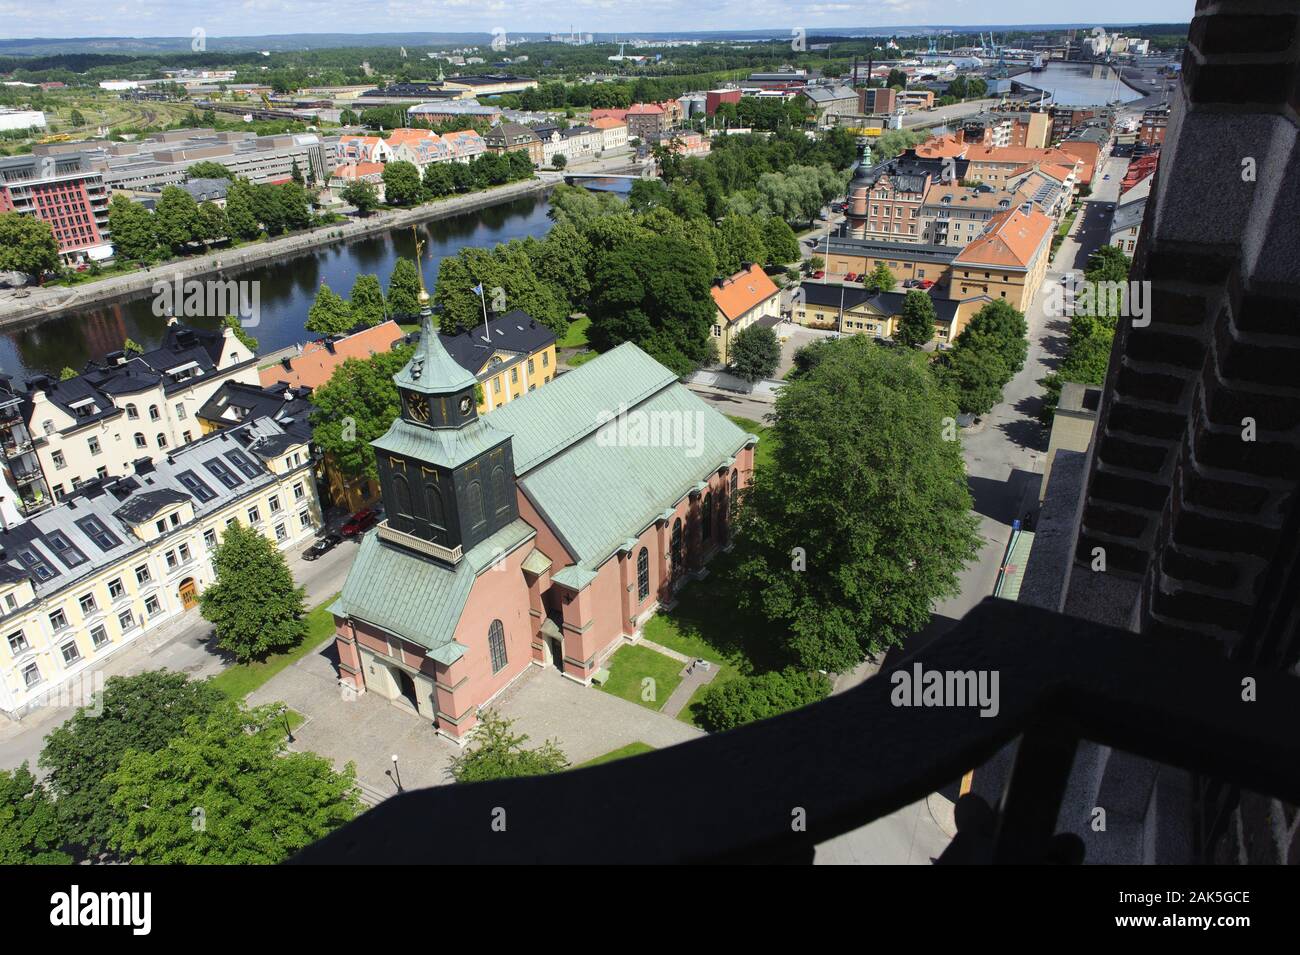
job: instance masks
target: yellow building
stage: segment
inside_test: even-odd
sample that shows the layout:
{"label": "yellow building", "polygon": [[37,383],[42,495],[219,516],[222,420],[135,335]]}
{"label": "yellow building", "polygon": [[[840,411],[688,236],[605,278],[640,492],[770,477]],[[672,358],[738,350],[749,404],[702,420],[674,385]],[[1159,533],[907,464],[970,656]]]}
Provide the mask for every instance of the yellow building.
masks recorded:
{"label": "yellow building", "polygon": [[[837,331],[842,334],[860,334],[878,338],[895,339],[902,316],[907,289],[901,289],[891,292],[872,292],[860,285],[804,282],[792,303],[791,319],[803,326]],[[934,338],[942,345],[954,341],[976,312],[992,299],[981,295],[964,300],[930,297],[936,313]]]}
{"label": "yellow building", "polygon": [[716,279],[710,290],[716,306],[715,317],[711,332],[719,361],[725,365],[730,361],[731,343],[736,335],[762,318],[780,318],[780,290],[758,264],[746,264],[745,268],[729,277]]}
{"label": "yellow building", "polygon": [[225,528],[237,521],[256,528],[283,549],[308,541],[322,523],[309,446],[310,432],[305,422],[282,425],[265,417],[187,444],[155,464],[142,460],[131,475],[85,483],[61,502],[8,529],[0,561],[0,712],[16,718],[42,705],[86,705],[103,680],[97,669],[117,650],[195,606],[202,589],[216,578],[211,557]]}
{"label": "yellow building", "polygon": [[1049,264],[1051,239],[1055,225],[1052,218],[1032,207],[1028,206],[1003,212],[993,217],[978,238],[966,245],[952,263],[949,284],[949,297],[963,299],[982,295],[1007,301],[1021,313],[1026,310],[1043,279]]}
{"label": "yellow building", "polygon": [[556,338],[554,332],[522,311],[514,310],[501,315],[492,315],[486,324],[455,335],[440,335],[442,344],[453,359],[478,379],[480,386],[478,412],[484,414],[552,380],[556,367]]}

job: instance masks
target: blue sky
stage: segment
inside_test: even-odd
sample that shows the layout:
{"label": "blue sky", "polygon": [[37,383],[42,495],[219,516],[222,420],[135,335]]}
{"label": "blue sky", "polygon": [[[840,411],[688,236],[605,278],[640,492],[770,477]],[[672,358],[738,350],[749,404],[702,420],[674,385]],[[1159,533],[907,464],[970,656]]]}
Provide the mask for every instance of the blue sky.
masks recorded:
{"label": "blue sky", "polygon": [[25,0],[0,0],[0,38],[90,36],[188,36],[198,27],[211,36],[309,32],[365,33],[394,31],[489,32],[497,26],[509,31],[567,31],[571,24],[576,30],[633,34],[656,30],[784,29],[798,27],[960,23],[969,25],[1062,22],[1085,15],[1095,22],[1169,22],[1190,20],[1195,0],[1093,0],[1086,4],[1046,3],[1041,0],[722,0],[707,4],[694,0],[575,0],[451,0],[227,0],[57,0],[49,5]]}

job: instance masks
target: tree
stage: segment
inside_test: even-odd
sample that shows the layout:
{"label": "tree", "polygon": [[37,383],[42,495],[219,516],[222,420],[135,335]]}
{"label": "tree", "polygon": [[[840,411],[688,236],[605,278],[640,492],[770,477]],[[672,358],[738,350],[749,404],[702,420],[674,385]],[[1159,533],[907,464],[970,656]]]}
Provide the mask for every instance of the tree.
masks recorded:
{"label": "tree", "polygon": [[882,262],[878,262],[876,266],[868,276],[864,284],[873,292],[891,292],[896,286],[896,280],[887,266]]}
{"label": "tree", "polygon": [[355,817],[360,810],[352,762],[336,774],[327,759],[311,753],[287,751],[284,743],[280,704],[247,710],[231,705],[202,719],[188,719],[182,732],[154,752],[129,751],[108,778],[113,790],[109,801],[116,818],[112,831],[113,846],[124,856],[146,864],[278,864]]}
{"label": "tree", "polygon": [[449,164],[438,162],[427,165],[424,170],[423,185],[425,195],[433,199],[440,198],[452,194],[455,190],[455,176]]}
{"label": "tree", "polygon": [[561,170],[567,166],[567,157],[559,153],[553,155],[551,162],[554,169]]}
{"label": "tree", "polygon": [[256,188],[244,178],[237,178],[231,184],[227,192],[226,214],[231,234],[237,238],[246,240],[257,237],[262,229],[255,205]]}
{"label": "tree", "polygon": [[531,737],[511,732],[515,720],[503,717],[493,710],[480,712],[479,722],[472,732],[469,748],[462,754],[453,758],[450,771],[457,782],[472,782],[558,773],[569,767],[568,760],[555,741],[549,740],[536,749],[528,750],[523,745]]}
{"label": "tree", "polygon": [[999,383],[1000,388],[1023,367],[1027,354],[1027,326],[1024,315],[1004,300],[997,299],[982,307],[972,318],[955,342],[957,346],[992,350],[997,354],[1007,370],[1006,378]]}
{"label": "tree", "polygon": [[367,215],[377,207],[379,203],[377,189],[373,183],[364,179],[355,179],[340,191],[340,198],[346,203],[353,206],[362,216]]}
{"label": "tree", "polygon": [[64,366],[59,375],[61,381],[66,381],[78,377],[78,372],[74,369],[68,366]]}
{"label": "tree", "polygon": [[305,179],[296,159],[296,158],[292,160],[291,173],[291,180],[299,185],[305,185]]}
{"label": "tree", "polygon": [[226,529],[213,556],[216,579],[200,594],[200,608],[203,617],[215,625],[219,648],[233,654],[239,663],[263,659],[270,654],[294,647],[306,636],[304,589],[296,586],[282,553],[268,538],[254,529],[237,522]]}
{"label": "tree", "polygon": [[736,214],[730,214],[712,231],[712,246],[717,258],[719,274],[729,276],[741,271],[745,263],[765,264],[768,259],[768,253],[763,240],[761,220],[756,217]]}
{"label": "tree", "polygon": [[384,185],[386,203],[393,205],[411,205],[419,202],[422,198],[422,182],[420,172],[414,164],[404,161],[394,161],[386,164],[382,174]]}
{"label": "tree", "polygon": [[172,250],[178,252],[183,251],[187,245],[195,239],[198,214],[198,207],[194,198],[187,191],[175,186],[168,186],[163,189],[154,211],[154,217],[157,233]]}
{"label": "tree", "polygon": [[72,127],[81,127],[86,125],[85,117],[79,110],[74,108],[70,113],[69,122]]}
{"label": "tree", "polygon": [[212,202],[205,202],[198,205],[195,221],[194,238],[202,242],[207,246],[228,236],[230,229],[224,210]]}
{"label": "tree", "polygon": [[14,771],[0,770],[0,865],[50,864],[55,865],[69,864],[73,858],[62,850],[65,839],[54,804],[45,788],[37,781],[25,762]]}
{"label": "tree", "polygon": [[323,336],[340,335],[350,331],[356,323],[348,303],[322,282],[313,304],[309,309],[308,318],[304,326],[307,330]]}
{"label": "tree", "polygon": [[828,352],[835,344],[835,340],[828,338],[817,338],[797,350],[793,356],[793,365],[786,377],[790,380],[794,380],[808,377],[825,357]]}
{"label": "tree", "polygon": [[227,167],[214,161],[204,160],[190,165],[186,171],[186,177],[188,181],[200,179],[224,179],[233,181],[235,177]]}
{"label": "tree", "polygon": [[934,336],[937,316],[930,295],[923,291],[911,290],[904,295],[902,318],[899,323],[896,337],[901,343],[909,346],[918,347],[928,343]]}
{"label": "tree", "polygon": [[390,276],[387,294],[388,312],[395,318],[411,318],[419,314],[420,308],[418,296],[421,289],[420,276],[415,264],[406,258],[400,258],[396,263]]}
{"label": "tree", "polygon": [[679,375],[686,375],[709,359],[712,352],[709,330],[717,310],[709,291],[713,276],[710,263],[703,261],[686,240],[671,236],[638,236],[622,242],[613,251],[597,256],[588,311],[591,322],[589,338],[599,352],[627,341],[635,342],[646,352]]}
{"label": "tree", "polygon": [[151,262],[159,256],[159,239],[153,216],[144,206],[119,193],[114,196],[109,206],[109,227],[116,255],[119,259]]}
{"label": "tree", "polygon": [[224,317],[224,324],[231,329],[237,340],[249,350],[251,354],[256,355],[260,343],[258,339],[247,332],[238,318],[232,314]]}
{"label": "tree", "polygon": [[729,351],[729,369],[743,380],[750,383],[770,377],[779,365],[781,355],[780,344],[775,333],[771,328],[753,323],[741,331],[732,340]]}
{"label": "tree", "polygon": [[767,253],[767,260],[765,264],[782,264],[797,261],[800,257],[800,250],[797,237],[788,223],[778,218],[769,218],[764,220],[762,229],[764,246]]}
{"label": "tree", "polygon": [[115,817],[108,800],[114,789],[107,779],[127,752],[153,753],[181,731],[186,719],[204,716],[230,705],[228,698],[208,682],[190,681],[185,674],[156,670],[133,675],[108,677],[96,709],[83,707],[46,737],[39,764],[48,771],[48,786],[57,799],[55,803],[67,843],[82,857],[94,859],[109,851],[109,841]]}
{"label": "tree", "polygon": [[756,610],[785,632],[781,651],[797,668],[842,672],[904,639],[929,622],[934,602],[959,592],[958,571],[978,553],[979,543],[959,442],[943,439],[944,419],[953,416],[951,398],[937,385],[918,354],[879,348],[863,336],[836,340],[807,376],[788,381],[775,402],[773,466],[758,471],[738,506],[736,583],[743,608]]}
{"label": "tree", "polygon": [[357,276],[350,293],[349,304],[352,321],[358,325],[373,326],[386,320],[386,305],[383,290],[377,275],[371,274],[362,274]]}
{"label": "tree", "polygon": [[714,732],[721,732],[743,724],[777,715],[820,701],[829,695],[832,687],[829,679],[821,673],[799,671],[791,668],[752,676],[740,676],[709,684],[698,703],[698,714],[705,728]]}
{"label": "tree", "polygon": [[144,354],[144,347],[129,337],[124,340],[122,351],[128,355],[134,354],[139,355]]}
{"label": "tree", "polygon": [[412,350],[404,346],[388,352],[380,352],[366,359],[347,359],[335,371],[327,382],[313,391],[312,398],[314,409],[312,413],[313,440],[341,472],[353,478],[366,477],[373,481],[378,478],[372,441],[384,435],[400,412],[397,390],[392,378],[404,366]]}
{"label": "tree", "polygon": [[940,356],[934,367],[937,379],[953,396],[961,413],[980,415],[988,413],[1001,399],[1003,386],[1011,377],[1002,358],[994,351],[962,344],[959,340],[952,350]]}
{"label": "tree", "polygon": [[0,271],[15,271],[31,276],[38,276],[46,272],[58,270],[59,264],[59,249],[50,225],[34,216],[13,212],[0,214]]}

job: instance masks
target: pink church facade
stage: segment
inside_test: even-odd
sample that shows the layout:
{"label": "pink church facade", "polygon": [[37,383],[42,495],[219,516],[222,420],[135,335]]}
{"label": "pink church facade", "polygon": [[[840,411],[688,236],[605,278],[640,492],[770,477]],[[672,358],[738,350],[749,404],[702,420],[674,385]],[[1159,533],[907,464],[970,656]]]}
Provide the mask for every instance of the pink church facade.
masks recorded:
{"label": "pink church facade", "polygon": [[[608,354],[511,403],[477,422],[501,420],[513,431],[515,478],[510,484],[511,501],[497,503],[503,527],[450,564],[440,561],[444,545],[418,541],[385,525],[370,533],[357,560],[347,585],[334,608],[340,683],[351,692],[375,692],[431,721],[438,734],[462,743],[476,724],[478,711],[532,667],[555,667],[567,678],[586,685],[616,648],[639,637],[643,622],[732,539],[732,502],[751,482],[756,438],[741,431],[678,384],[670,374],[639,352],[616,359]],[[656,399],[688,410],[711,430],[697,461],[686,450],[601,447],[601,455],[639,456],[679,485],[637,494],[595,484],[610,476],[574,467],[572,495],[532,487],[530,475],[555,463],[595,437],[583,425],[555,427],[554,416],[583,403],[571,399],[601,382],[576,378],[585,371],[594,380],[603,361],[622,379],[657,374],[646,363],[668,376]],[[628,524],[609,527],[582,513],[581,502],[610,493]],[[535,455],[528,428],[581,435]],[[423,614],[419,588],[429,591],[438,613]],[[580,541],[617,540],[608,554]],[[630,462],[604,457],[614,474]],[[396,578],[409,582],[418,592],[404,595]],[[657,378],[642,389],[654,396]],[[452,600],[444,595],[459,586]]]}

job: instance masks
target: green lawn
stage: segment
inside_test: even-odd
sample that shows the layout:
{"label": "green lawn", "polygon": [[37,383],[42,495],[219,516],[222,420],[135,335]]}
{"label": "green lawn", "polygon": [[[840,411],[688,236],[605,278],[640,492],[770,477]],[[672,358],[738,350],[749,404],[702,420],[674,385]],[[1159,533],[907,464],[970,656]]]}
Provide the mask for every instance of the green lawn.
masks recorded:
{"label": "green lawn", "polygon": [[582,768],[599,765],[619,759],[642,754],[654,751],[655,747],[638,741],[626,745],[571,768]]}
{"label": "green lawn", "polygon": [[771,432],[771,428],[751,419],[738,416],[728,416],[731,421],[742,429],[759,437],[759,442],[755,449],[755,471],[764,470],[771,466],[774,449],[774,438]]}
{"label": "green lawn", "polygon": [[566,333],[556,344],[558,348],[576,348],[588,346],[587,332],[591,323],[590,319],[584,315],[571,321]]}
{"label": "green lawn", "polygon": [[[624,699],[654,710],[660,710],[680,681],[683,664],[677,660],[643,646],[628,645],[621,648],[611,657],[607,665],[611,676],[600,689]],[[654,690],[653,699],[643,700],[643,681],[647,678],[654,679]]]}
{"label": "green lawn", "polygon": [[241,700],[285,668],[317,648],[334,634],[334,623],[332,615],[325,609],[336,600],[336,594],[312,610],[307,614],[308,633],[303,642],[293,649],[268,657],[265,661],[234,665],[212,679],[213,685],[234,700]]}
{"label": "green lawn", "polygon": [[570,368],[575,368],[598,357],[599,353],[594,351],[578,352],[561,360]]}

